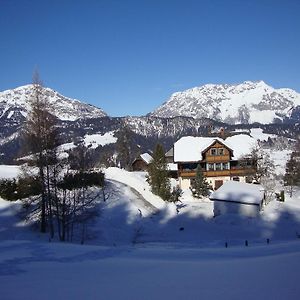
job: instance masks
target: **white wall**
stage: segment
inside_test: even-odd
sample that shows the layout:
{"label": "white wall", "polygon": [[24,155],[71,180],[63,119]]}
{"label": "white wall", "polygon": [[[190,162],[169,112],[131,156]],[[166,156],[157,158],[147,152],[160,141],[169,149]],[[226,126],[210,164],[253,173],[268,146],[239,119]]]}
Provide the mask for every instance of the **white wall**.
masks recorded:
{"label": "white wall", "polygon": [[228,176],[224,176],[220,177],[208,177],[207,180],[209,184],[213,187],[214,190],[215,188],[215,181],[218,180],[222,180],[223,182],[223,183],[227,181],[230,181],[230,177]]}
{"label": "white wall", "polygon": [[184,190],[185,189],[189,189],[191,185],[190,180],[191,179],[184,179],[180,177],[179,178],[179,184],[180,188]]}
{"label": "white wall", "polygon": [[[215,187],[215,181],[218,180],[222,180],[223,182],[223,183],[231,180],[231,177],[229,176],[221,176],[219,177],[208,177],[206,178],[208,183],[212,186],[213,190]],[[179,185],[181,189],[189,189],[191,185],[190,180],[191,179],[184,179],[180,177],[179,178]],[[246,178],[247,177],[243,177],[239,176],[240,182],[245,182]]]}
{"label": "white wall", "polygon": [[255,217],[259,214],[260,210],[260,208],[258,205],[246,204],[232,202],[218,201],[214,201],[214,216],[222,215],[227,214],[237,214],[242,216],[251,217]]}

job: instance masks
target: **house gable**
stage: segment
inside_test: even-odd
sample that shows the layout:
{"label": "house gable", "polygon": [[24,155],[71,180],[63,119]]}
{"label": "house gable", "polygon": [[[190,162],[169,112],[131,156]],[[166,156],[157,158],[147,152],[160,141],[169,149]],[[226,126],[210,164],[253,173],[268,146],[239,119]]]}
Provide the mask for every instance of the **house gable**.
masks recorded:
{"label": "house gable", "polygon": [[174,144],[174,162],[198,162],[202,160],[203,159],[202,155],[203,151],[209,147],[214,143],[217,141],[225,145],[225,142],[219,138],[205,137],[198,137],[186,136],[188,137],[183,137]]}
{"label": "house gable", "polygon": [[220,141],[219,140],[215,140],[211,145],[202,151],[202,160],[204,160],[207,162],[224,161],[222,162],[230,161],[233,155],[233,150]]}
{"label": "house gable", "polygon": [[145,154],[142,154],[132,162],[131,166],[133,171],[146,171],[148,166],[152,159],[153,159],[151,155],[147,153],[143,153]]}

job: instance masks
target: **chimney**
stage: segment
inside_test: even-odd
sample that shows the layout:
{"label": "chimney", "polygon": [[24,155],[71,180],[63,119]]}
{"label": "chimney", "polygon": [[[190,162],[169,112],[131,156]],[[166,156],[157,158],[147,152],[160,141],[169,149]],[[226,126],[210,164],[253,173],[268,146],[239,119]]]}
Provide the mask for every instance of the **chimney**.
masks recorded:
{"label": "chimney", "polygon": [[222,139],[225,139],[225,129],[222,127],[221,126],[219,134]]}

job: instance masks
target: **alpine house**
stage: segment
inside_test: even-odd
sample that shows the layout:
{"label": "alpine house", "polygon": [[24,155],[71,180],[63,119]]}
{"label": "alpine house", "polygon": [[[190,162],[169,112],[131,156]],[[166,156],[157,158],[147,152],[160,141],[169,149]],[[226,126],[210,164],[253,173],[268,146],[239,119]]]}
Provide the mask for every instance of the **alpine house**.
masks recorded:
{"label": "alpine house", "polygon": [[191,182],[196,177],[196,170],[199,164],[207,180],[214,190],[218,188],[225,182],[231,180],[243,182],[251,182],[253,174],[254,174],[256,165],[249,155],[255,144],[255,140],[247,135],[243,134],[229,137],[225,140],[217,137],[196,137],[188,136],[180,138],[174,145],[174,161],[178,166],[178,172],[179,184],[182,189],[190,188]]}

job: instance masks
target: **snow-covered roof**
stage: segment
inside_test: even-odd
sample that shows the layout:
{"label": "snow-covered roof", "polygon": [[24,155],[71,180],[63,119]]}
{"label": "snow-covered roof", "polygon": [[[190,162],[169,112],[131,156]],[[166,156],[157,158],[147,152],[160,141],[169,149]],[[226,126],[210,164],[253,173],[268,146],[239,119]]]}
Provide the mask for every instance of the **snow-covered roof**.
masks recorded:
{"label": "snow-covered roof", "polygon": [[206,149],[216,141],[218,141],[223,144],[227,147],[231,149],[232,149],[230,145],[222,139],[217,137],[199,137],[185,136],[187,137],[183,137],[176,142],[175,141],[174,148],[174,161],[177,162],[191,162],[198,161],[202,160],[202,152]]}
{"label": "snow-covered roof", "polygon": [[211,194],[209,198],[214,201],[221,201],[241,203],[258,205],[262,202],[264,195],[264,191],[262,186],[254,184],[243,183],[235,181],[228,181],[223,184],[219,189]]}
{"label": "snow-covered roof", "polygon": [[148,165],[152,160],[153,158],[152,157],[149,153],[144,153],[140,155],[141,159],[144,160]]}
{"label": "snow-covered roof", "polygon": [[255,146],[257,144],[256,139],[246,134],[239,134],[226,138],[225,142],[233,151],[233,158],[231,159],[239,159],[243,156],[251,153],[252,150]]}
{"label": "snow-covered roof", "polygon": [[166,157],[173,157],[174,155],[174,149],[172,146],[172,148],[168,150],[165,154]]}
{"label": "snow-covered roof", "polygon": [[174,163],[169,163],[167,164],[168,170],[173,171],[178,171],[178,164]]}

